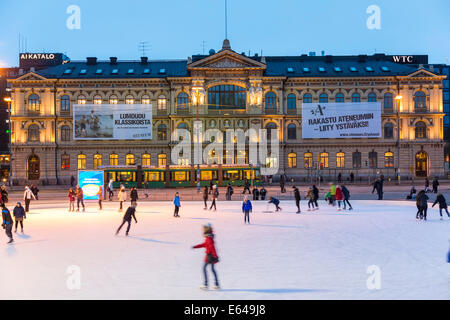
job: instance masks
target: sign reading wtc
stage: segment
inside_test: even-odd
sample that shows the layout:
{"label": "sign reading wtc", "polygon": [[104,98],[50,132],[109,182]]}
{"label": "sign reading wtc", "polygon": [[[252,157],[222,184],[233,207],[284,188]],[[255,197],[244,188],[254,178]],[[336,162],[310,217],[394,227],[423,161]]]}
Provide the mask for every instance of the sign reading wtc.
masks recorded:
{"label": "sign reading wtc", "polygon": [[305,139],[311,139],[316,138],[320,139],[327,138],[381,138],[381,103],[377,102],[364,102],[362,103],[307,103],[303,104],[302,115],[302,137]]}
{"label": "sign reading wtc", "polygon": [[74,129],[74,140],[97,140],[120,139],[152,139],[152,104],[104,104],[100,105],[92,104],[75,104],[73,113]]}

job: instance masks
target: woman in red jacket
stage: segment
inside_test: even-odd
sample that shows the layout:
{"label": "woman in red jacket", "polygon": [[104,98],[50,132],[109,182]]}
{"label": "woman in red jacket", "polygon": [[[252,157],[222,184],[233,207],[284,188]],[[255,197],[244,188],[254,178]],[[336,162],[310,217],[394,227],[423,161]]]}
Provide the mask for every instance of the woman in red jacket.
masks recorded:
{"label": "woman in red jacket", "polygon": [[203,233],[205,237],[205,242],[192,247],[193,249],[200,248],[206,248],[206,253],[203,270],[204,274],[204,286],[201,286],[201,289],[207,289],[208,287],[207,267],[210,263],[212,272],[215,278],[215,283],[214,290],[219,290],[220,289],[217,275],[214,266],[219,260],[215,247],[214,242],[214,236],[211,224],[208,224],[203,227]]}
{"label": "woman in red jacket", "polygon": [[343,194],[342,189],[340,185],[339,184],[336,188],[336,194],[335,196],[338,203],[338,211],[340,211],[341,203],[344,197]]}

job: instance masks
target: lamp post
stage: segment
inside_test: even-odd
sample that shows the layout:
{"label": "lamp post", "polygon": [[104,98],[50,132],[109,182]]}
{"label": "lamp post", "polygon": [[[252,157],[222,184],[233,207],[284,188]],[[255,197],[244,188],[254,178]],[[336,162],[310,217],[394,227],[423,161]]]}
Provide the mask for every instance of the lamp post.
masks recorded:
{"label": "lamp post", "polygon": [[11,104],[12,100],[11,97],[5,97],[4,100],[8,105],[8,111],[9,115],[8,124],[9,144],[10,160],[10,187],[14,186],[13,185],[12,166],[12,150],[11,131]]}
{"label": "lamp post", "polygon": [[395,98],[397,107],[397,177],[398,185],[400,185],[400,101],[402,100],[402,96],[401,95],[397,95]]}

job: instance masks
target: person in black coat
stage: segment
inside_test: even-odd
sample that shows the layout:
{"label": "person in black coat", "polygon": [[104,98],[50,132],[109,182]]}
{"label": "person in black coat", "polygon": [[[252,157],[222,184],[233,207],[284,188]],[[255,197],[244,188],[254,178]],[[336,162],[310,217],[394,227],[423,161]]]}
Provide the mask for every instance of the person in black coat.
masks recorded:
{"label": "person in black coat", "polygon": [[245,179],[244,184],[244,189],[242,193],[242,194],[246,194],[245,193],[247,190],[250,195],[251,193],[250,188],[250,184],[248,180],[249,179]]}
{"label": "person in black coat", "polygon": [[425,180],[425,192],[429,192],[429,180],[427,177]]}
{"label": "person in black coat", "polygon": [[437,204],[439,204],[439,211],[441,219],[441,220],[443,219],[442,212],[443,208],[445,210],[448,216],[449,217],[450,217],[450,213],[449,213],[445,197],[440,193],[438,193],[435,201],[432,206],[433,207]]}
{"label": "person in black coat", "polygon": [[208,192],[208,187],[206,186],[205,185],[203,194],[204,206],[204,210],[208,209],[207,208]]}
{"label": "person in black coat", "polygon": [[72,174],[70,182],[72,188],[73,186],[74,188],[75,179],[73,175]]}
{"label": "person in black coat", "polygon": [[301,198],[299,190],[296,186],[293,186],[294,192],[294,194],[296,205],[298,209],[297,214],[300,213],[301,213],[300,206],[300,202]]}
{"label": "person in black coat", "polygon": [[4,185],[3,184],[0,191],[1,195],[1,202],[5,204],[8,203],[8,193],[6,189],[6,186]]}
{"label": "person in black coat", "polygon": [[26,214],[24,208],[22,207],[20,202],[17,202],[17,204],[13,211],[13,213],[15,221],[15,232],[17,233],[18,224],[20,223],[21,227],[21,231],[23,234],[23,220],[26,219]]}
{"label": "person in black coat", "polygon": [[349,210],[352,210],[352,207],[349,201],[350,196],[350,192],[349,191],[344,184],[343,186],[342,184],[341,188],[343,195],[344,201],[343,199],[344,208],[343,206],[344,211],[346,208],[346,203],[348,204],[349,208]]}
{"label": "person in black coat", "polygon": [[131,205],[137,206],[138,194],[136,187],[132,187],[131,191],[130,192]]}
{"label": "person in black coat", "polygon": [[373,187],[372,193],[374,193],[374,191],[377,191],[378,196],[378,200],[382,200],[383,198],[383,180],[379,178],[374,182]]}
{"label": "person in black coat", "polygon": [[318,210],[319,208],[318,204],[319,194],[319,190],[314,184],[312,187],[313,199],[313,201],[315,205],[315,210]]}
{"label": "person in black coat", "polygon": [[234,192],[232,187],[231,184],[228,184],[227,188],[226,197],[227,200],[231,200],[232,199],[232,195]]}
{"label": "person in black coat", "polygon": [[5,230],[5,232],[7,236],[11,240],[9,240],[8,244],[14,242],[12,234],[13,221],[10,212],[2,202],[1,208],[2,206],[2,226]]}
{"label": "person in black coat", "polygon": [[135,206],[133,205],[131,205],[126,211],[124,215],[122,224],[119,227],[116,232],[116,236],[125,223],[129,223],[128,224],[126,231],[126,236],[128,236],[131,224],[131,221],[133,217],[135,221],[136,224],[137,222],[137,220],[135,214]]}
{"label": "person in black coat", "polygon": [[261,200],[265,200],[266,198],[267,191],[264,187],[263,185],[262,188],[261,187],[260,192]]}
{"label": "person in black coat", "polygon": [[427,214],[428,202],[429,197],[426,195],[425,190],[421,190],[417,196],[416,200],[416,204],[418,209],[418,213],[416,215],[416,219],[425,220],[426,222]]}
{"label": "person in black coat", "polygon": [[253,200],[259,200],[259,195],[260,193],[258,189],[256,188],[258,187],[254,187],[252,191],[253,196]]}
{"label": "person in black coat", "polygon": [[436,194],[438,193],[438,189],[439,183],[437,177],[435,177],[432,182],[432,185],[433,193],[437,193]]}

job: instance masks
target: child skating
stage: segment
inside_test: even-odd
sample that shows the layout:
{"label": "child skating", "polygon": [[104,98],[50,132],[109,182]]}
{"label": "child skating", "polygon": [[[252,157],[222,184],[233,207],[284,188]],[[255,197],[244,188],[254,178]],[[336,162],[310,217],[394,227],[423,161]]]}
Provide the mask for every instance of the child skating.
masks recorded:
{"label": "child skating", "polygon": [[180,193],[176,192],[173,202],[174,204],[174,217],[180,217],[179,214],[179,209],[181,206],[179,194]]}
{"label": "child skating", "polygon": [[250,200],[248,200],[247,196],[244,196],[244,198],[242,206],[242,211],[244,214],[244,223],[246,223],[250,224],[250,219],[249,216],[251,211],[252,213],[252,205]]}
{"label": "child skating", "polygon": [[276,212],[281,211],[282,209],[280,206],[279,208],[280,200],[278,200],[278,199],[274,197],[270,197],[269,205],[271,203],[273,203],[274,204],[276,208]]}
{"label": "child skating", "polygon": [[204,275],[204,285],[199,288],[206,290],[208,289],[208,282],[207,269],[208,265],[211,265],[211,270],[214,276],[215,280],[215,285],[212,289],[219,290],[220,288],[218,278],[214,265],[219,262],[219,258],[217,254],[214,241],[214,237],[213,230],[211,224],[208,224],[203,227],[203,234],[206,240],[201,244],[192,247],[193,249],[200,248],[205,248],[205,253],[206,253],[204,261],[203,271]]}

